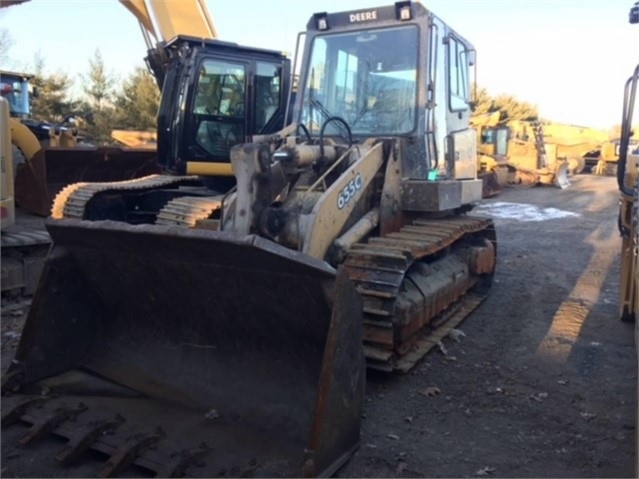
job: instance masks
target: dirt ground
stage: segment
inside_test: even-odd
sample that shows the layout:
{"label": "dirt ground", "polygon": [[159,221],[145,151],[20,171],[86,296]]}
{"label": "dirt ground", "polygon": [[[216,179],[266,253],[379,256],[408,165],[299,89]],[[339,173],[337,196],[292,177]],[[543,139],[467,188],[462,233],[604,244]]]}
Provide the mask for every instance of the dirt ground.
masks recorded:
{"label": "dirt ground", "polygon": [[[620,239],[616,224],[618,196],[614,177],[573,176],[571,188],[564,190],[549,188],[509,188],[497,197],[486,201],[477,213],[494,217],[498,236],[498,265],[493,289],[487,300],[460,325],[456,339],[445,338],[443,350],[432,351],[411,373],[399,377],[368,373],[360,449],[336,475],[349,477],[636,477],[637,358],[634,340],[634,326],[617,320]],[[12,302],[2,306],[2,369],[6,369],[17,343],[29,302]],[[2,477],[24,477],[31,473],[13,436],[2,431]]]}

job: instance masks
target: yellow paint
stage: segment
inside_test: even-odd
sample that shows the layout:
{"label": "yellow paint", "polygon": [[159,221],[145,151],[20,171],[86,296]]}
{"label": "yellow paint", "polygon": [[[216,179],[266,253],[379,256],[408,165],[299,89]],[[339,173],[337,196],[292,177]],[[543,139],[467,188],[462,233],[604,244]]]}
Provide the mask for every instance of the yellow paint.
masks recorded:
{"label": "yellow paint", "polygon": [[187,162],[186,175],[209,176],[234,176],[232,165],[228,163],[200,162]]}
{"label": "yellow paint", "polygon": [[217,30],[208,11],[204,0],[184,0],[178,1],[156,0],[120,0],[121,4],[131,12],[138,20],[143,28],[150,33],[159,41],[169,41],[179,35],[185,35],[205,39],[216,39],[218,35]]}

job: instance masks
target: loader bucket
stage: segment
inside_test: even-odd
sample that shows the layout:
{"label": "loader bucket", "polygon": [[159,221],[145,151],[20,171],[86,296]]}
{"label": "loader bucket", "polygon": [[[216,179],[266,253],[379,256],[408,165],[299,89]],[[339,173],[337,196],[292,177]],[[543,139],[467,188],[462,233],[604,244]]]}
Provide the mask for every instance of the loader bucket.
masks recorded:
{"label": "loader bucket", "polygon": [[362,344],[362,302],[346,272],[257,236],[236,237],[232,233],[154,225],[131,225],[110,221],[48,220],[47,226],[54,243],[30,310],[16,357],[3,388],[38,389],[38,381],[75,370],[93,373],[140,395],[139,400],[148,402],[141,415],[122,398],[108,397],[97,403],[92,393],[83,390],[75,396],[56,387],[63,380],[48,379],[51,392],[59,396],[51,401],[81,397],[87,411],[80,413],[70,427],[78,427],[100,408],[125,419],[122,433],[99,437],[91,447],[103,451],[118,451],[118,437],[123,441],[144,429],[164,432],[153,451],[141,454],[135,462],[162,475],[166,469],[149,465],[159,456],[174,457],[170,451],[206,451],[203,467],[185,471],[202,476],[329,476],[344,463],[358,445],[365,372]]}
{"label": "loader bucket", "polygon": [[155,150],[143,149],[131,149],[116,147],[95,147],[89,148],[75,147],[73,148],[45,148],[38,151],[32,159],[18,169],[15,181],[15,192],[16,202],[26,211],[42,216],[49,216],[54,197],[64,186],[78,182],[102,182],[127,180],[160,172],[156,160],[157,154]]}
{"label": "loader bucket", "polygon": [[554,182],[555,186],[557,186],[562,189],[568,188],[570,186],[570,182],[568,178],[569,163],[566,161],[557,160],[556,165],[555,163]]}

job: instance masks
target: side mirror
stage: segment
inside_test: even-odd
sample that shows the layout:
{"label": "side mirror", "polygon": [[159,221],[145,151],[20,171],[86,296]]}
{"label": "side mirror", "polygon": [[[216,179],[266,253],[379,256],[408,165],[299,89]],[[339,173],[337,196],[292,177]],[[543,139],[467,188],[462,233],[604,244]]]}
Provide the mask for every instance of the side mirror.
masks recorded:
{"label": "side mirror", "polygon": [[467,51],[468,65],[471,66],[475,66],[477,61],[476,55],[476,51],[474,49],[472,50]]}

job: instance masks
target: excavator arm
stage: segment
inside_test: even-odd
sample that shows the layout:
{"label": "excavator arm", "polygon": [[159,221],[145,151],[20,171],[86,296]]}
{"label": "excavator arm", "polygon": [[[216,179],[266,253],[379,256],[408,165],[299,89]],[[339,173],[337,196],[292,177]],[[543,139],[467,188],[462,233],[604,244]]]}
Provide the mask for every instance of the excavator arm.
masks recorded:
{"label": "excavator arm", "polygon": [[204,0],[198,0],[175,2],[168,2],[161,0],[119,0],[121,4],[135,16],[140,25],[141,31],[148,49],[148,53],[145,59],[149,68],[153,73],[160,88],[162,87],[169,61],[168,56],[164,47],[171,40],[181,35],[210,40],[218,38],[217,30],[208,11]]}

